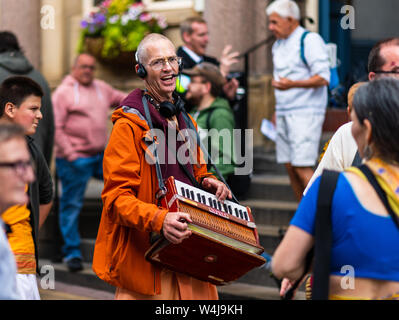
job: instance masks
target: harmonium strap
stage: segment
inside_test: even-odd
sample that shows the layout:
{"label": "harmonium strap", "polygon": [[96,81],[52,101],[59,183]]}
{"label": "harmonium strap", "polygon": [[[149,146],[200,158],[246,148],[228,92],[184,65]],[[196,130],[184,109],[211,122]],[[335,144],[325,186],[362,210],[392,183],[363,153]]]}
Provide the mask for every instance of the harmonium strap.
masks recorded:
{"label": "harmonium strap", "polygon": [[157,265],[174,271],[184,273],[201,280],[210,282],[217,285],[222,285],[235,280],[254,268],[263,265],[267,261],[260,255],[264,249],[260,246],[258,234],[250,208],[228,200],[221,203],[213,194],[194,187],[170,177],[165,182],[167,190],[166,195],[161,201],[162,207],[167,208],[171,212],[184,212],[189,214],[193,223],[188,223],[188,228],[192,231],[192,235],[178,244],[172,244],[161,236],[150,248],[146,253],[146,259]]}

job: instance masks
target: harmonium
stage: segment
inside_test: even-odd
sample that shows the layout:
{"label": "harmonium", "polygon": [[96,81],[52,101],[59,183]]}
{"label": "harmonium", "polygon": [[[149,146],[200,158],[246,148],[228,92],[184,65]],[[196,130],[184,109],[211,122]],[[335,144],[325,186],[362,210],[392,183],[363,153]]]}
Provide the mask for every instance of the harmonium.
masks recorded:
{"label": "harmonium", "polygon": [[260,246],[258,233],[249,207],[245,207],[234,202],[226,200],[222,203],[212,194],[177,180],[170,176],[165,182],[166,194],[161,199],[161,206],[172,212],[184,212],[190,214],[192,222],[187,224],[192,233],[190,237],[177,244],[172,244],[162,236],[158,237],[146,253],[146,259],[159,266],[194,277],[194,278],[212,283],[216,285],[224,285],[237,279],[251,270],[267,262],[260,254],[265,250]]}

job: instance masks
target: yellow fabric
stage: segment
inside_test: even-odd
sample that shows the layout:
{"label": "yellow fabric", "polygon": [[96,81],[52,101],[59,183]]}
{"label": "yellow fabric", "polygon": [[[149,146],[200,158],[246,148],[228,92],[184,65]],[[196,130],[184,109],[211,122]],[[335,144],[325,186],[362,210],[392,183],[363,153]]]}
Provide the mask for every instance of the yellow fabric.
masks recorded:
{"label": "yellow fabric", "polygon": [[321,153],[319,157],[318,162],[320,163],[323,158],[326,151],[328,147],[331,140],[330,138],[325,144]]}
{"label": "yellow fabric", "polygon": [[331,295],[329,296],[329,300],[399,300],[399,292],[397,292],[393,294],[386,297],[385,297],[374,299],[367,298],[361,297],[344,296],[338,295]]}
{"label": "yellow fabric", "polygon": [[3,213],[2,217],[5,223],[11,227],[11,233],[7,234],[8,239],[11,249],[14,253],[17,266],[18,273],[25,274],[35,274],[36,270],[35,249],[32,234],[32,228],[30,224],[30,211],[25,204],[24,206],[15,206],[11,207]]}
{"label": "yellow fabric", "polygon": [[[389,204],[394,212],[399,216],[399,169],[388,164],[382,160],[377,158],[373,158],[365,163],[370,169],[373,173],[381,187],[386,193],[388,200]],[[354,167],[351,167],[345,170],[351,172],[352,172],[367,180],[367,179],[359,169]]]}

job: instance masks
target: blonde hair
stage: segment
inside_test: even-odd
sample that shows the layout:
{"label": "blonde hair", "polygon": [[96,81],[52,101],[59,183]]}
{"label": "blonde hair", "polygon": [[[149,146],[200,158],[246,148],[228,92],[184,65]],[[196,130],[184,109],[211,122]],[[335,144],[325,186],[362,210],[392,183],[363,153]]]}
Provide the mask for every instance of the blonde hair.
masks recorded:
{"label": "blonde hair", "polygon": [[348,113],[350,114],[351,111],[353,107],[353,102],[354,96],[357,90],[363,85],[367,83],[368,82],[360,82],[353,84],[350,88],[348,92],[347,98],[348,102]]}

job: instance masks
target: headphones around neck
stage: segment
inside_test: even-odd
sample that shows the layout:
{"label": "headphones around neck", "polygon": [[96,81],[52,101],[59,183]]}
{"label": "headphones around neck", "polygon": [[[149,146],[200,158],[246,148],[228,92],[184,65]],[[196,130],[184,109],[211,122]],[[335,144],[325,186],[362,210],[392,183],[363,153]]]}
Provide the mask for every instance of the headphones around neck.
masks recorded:
{"label": "headphones around neck", "polygon": [[176,116],[180,114],[180,112],[185,112],[184,103],[184,102],[181,98],[177,93],[173,92],[172,96],[175,102],[176,103],[173,103],[169,101],[164,101],[157,105],[153,97],[146,93],[144,95],[150,103],[154,105],[162,116],[165,118],[169,118],[175,115],[177,115]]}

